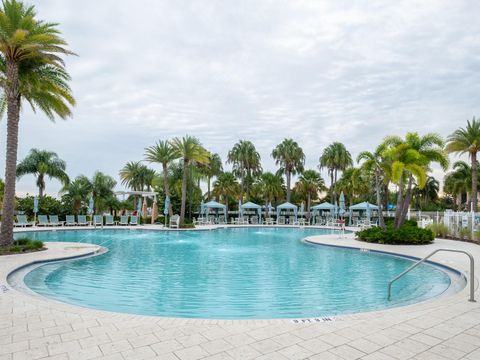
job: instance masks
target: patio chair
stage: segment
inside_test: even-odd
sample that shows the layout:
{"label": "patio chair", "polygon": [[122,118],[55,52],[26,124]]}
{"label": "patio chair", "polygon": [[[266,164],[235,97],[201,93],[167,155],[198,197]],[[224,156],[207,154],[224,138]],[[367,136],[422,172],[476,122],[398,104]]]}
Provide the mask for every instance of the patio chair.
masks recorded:
{"label": "patio chair", "polygon": [[128,224],[128,220],[129,216],[127,215],[124,215],[120,216],[120,222],[119,220],[118,225],[127,226]]}
{"label": "patio chair", "polygon": [[28,222],[27,216],[25,215],[17,215],[17,222],[14,223],[14,226],[17,227],[23,227],[32,226],[35,224],[32,222]]}
{"label": "patio chair", "polygon": [[265,218],[263,222],[266,225],[273,225],[275,224],[275,220],[273,218],[269,217],[267,218]]}
{"label": "patio chair", "polygon": [[277,223],[279,225],[284,225],[286,224],[285,220],[285,216],[279,216]]}
{"label": "patio chair", "polygon": [[170,228],[179,228],[180,220],[180,216],[178,215],[172,215],[172,217],[170,219],[169,224]]}
{"label": "patio chair", "polygon": [[93,218],[93,225],[96,226],[103,226],[103,216],[101,215],[94,215]]}
{"label": "patio chair", "polygon": [[50,224],[48,220],[48,216],[46,215],[38,215],[38,222],[37,226],[49,226]]}
{"label": "patio chair", "polygon": [[66,226],[76,226],[77,224],[77,222],[75,220],[75,216],[73,215],[66,215],[65,227]]}
{"label": "patio chair", "polygon": [[105,218],[105,224],[103,225],[108,226],[113,226],[115,225],[114,218],[112,215],[106,215]]}
{"label": "patio chair", "polygon": [[130,216],[130,218],[129,225],[134,226],[138,225],[138,216],[134,215]]}
{"label": "patio chair", "polygon": [[85,215],[77,215],[77,224],[80,226],[87,226],[91,224],[89,223],[91,222],[87,221],[87,216]]}
{"label": "patio chair", "polygon": [[64,222],[63,221],[59,221],[59,219],[58,215],[49,215],[49,224],[52,226],[63,226]]}
{"label": "patio chair", "polygon": [[223,217],[219,217],[217,221],[217,224],[224,225],[226,225],[226,222],[224,217],[222,216]]}
{"label": "patio chair", "polygon": [[258,225],[258,217],[256,216],[252,216],[250,220],[250,223],[253,225]]}

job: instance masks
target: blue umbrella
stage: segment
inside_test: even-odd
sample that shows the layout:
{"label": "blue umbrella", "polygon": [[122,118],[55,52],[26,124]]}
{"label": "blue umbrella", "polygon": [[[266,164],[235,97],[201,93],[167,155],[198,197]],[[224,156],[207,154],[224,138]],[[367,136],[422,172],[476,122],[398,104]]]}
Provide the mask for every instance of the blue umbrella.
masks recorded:
{"label": "blue umbrella", "polygon": [[367,201],[366,213],[367,217],[367,221],[370,222],[371,212],[370,207],[368,202]]}
{"label": "blue umbrella", "polygon": [[164,208],[163,212],[165,216],[168,215],[169,212],[170,200],[169,196],[166,196],[164,204]]}
{"label": "blue umbrella", "polygon": [[93,214],[94,210],[94,203],[93,196],[91,196],[89,200],[88,209],[87,211],[89,215]]}
{"label": "blue umbrella", "polygon": [[339,214],[342,218],[345,213],[345,197],[343,191],[342,191],[340,195],[339,202],[340,202],[339,207],[340,207],[339,212]]}
{"label": "blue umbrella", "polygon": [[36,222],[36,216],[39,210],[38,208],[39,204],[39,201],[38,196],[35,196],[34,199],[34,205],[33,209],[34,215],[34,225]]}
{"label": "blue umbrella", "polygon": [[303,217],[304,211],[304,202],[301,202],[300,211],[300,213]]}
{"label": "blue umbrella", "polygon": [[141,216],[142,212],[142,200],[140,197],[137,204],[137,215],[140,216]]}

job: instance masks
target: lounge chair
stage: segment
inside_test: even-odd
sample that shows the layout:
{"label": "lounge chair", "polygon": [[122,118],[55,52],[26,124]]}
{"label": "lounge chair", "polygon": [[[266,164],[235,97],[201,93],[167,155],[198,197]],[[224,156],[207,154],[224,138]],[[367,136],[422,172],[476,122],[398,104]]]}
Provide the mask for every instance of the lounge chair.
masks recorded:
{"label": "lounge chair", "polygon": [[119,220],[118,225],[127,226],[128,224],[128,220],[129,216],[127,215],[124,215],[120,216],[120,222]]}
{"label": "lounge chair", "polygon": [[59,219],[58,215],[49,215],[49,224],[52,226],[63,226],[64,222],[63,221],[59,221]]}
{"label": "lounge chair", "polygon": [[170,228],[179,228],[180,220],[180,216],[178,215],[173,215],[170,219],[169,224]]}
{"label": "lounge chair", "polygon": [[280,225],[284,225],[286,224],[285,219],[285,217],[284,216],[280,216],[278,219],[277,224]]}
{"label": "lounge chair", "polygon": [[27,216],[25,215],[17,215],[17,222],[14,223],[14,226],[17,227],[23,227],[32,226],[35,224],[32,222],[28,222]]}
{"label": "lounge chair", "polygon": [[87,226],[91,224],[87,219],[86,215],[78,215],[77,218],[77,224],[80,226]]}
{"label": "lounge chair", "polygon": [[115,225],[114,218],[112,215],[106,215],[105,218],[105,226],[113,226]]}
{"label": "lounge chair", "polygon": [[269,217],[267,218],[265,218],[263,222],[264,222],[265,225],[273,225],[275,224],[275,220],[273,218]]}
{"label": "lounge chair", "polygon": [[253,225],[257,225],[258,223],[258,217],[256,216],[252,216],[250,220],[250,223]]}
{"label": "lounge chair", "polygon": [[130,225],[134,226],[138,225],[138,216],[135,216],[134,215],[130,216],[129,226]]}
{"label": "lounge chair", "polygon": [[93,225],[96,226],[103,226],[103,216],[101,215],[94,215],[93,218]]}
{"label": "lounge chair", "polygon": [[73,215],[66,215],[66,219],[65,226],[76,226],[77,224],[77,222],[75,220],[75,216]]}
{"label": "lounge chair", "polygon": [[49,226],[50,224],[48,220],[48,216],[46,215],[38,215],[38,221],[37,226]]}

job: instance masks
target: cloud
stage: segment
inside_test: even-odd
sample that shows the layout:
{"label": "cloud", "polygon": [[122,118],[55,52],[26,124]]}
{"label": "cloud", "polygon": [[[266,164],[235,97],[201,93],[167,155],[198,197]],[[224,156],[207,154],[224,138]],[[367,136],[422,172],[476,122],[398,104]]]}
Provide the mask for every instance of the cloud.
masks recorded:
{"label": "cloud", "polygon": [[[354,157],[360,151],[374,148],[386,134],[404,135],[407,131],[437,132],[445,136],[480,112],[480,42],[478,36],[480,25],[475,16],[479,12],[480,4],[475,1],[356,1],[299,1],[285,2],[269,1],[215,2],[179,1],[76,1],[45,0],[36,5],[41,18],[58,22],[65,37],[78,56],[67,59],[68,69],[73,77],[72,86],[78,103],[72,120],[52,124],[40,113],[35,115],[26,109],[22,115],[19,151],[20,160],[33,147],[55,150],[67,162],[70,175],[91,174],[98,169],[115,176],[127,161],[142,159],[144,148],[159,139],[190,134],[199,137],[205,146],[224,157],[236,140],[248,139],[254,142],[261,154],[264,169],[273,170],[275,166],[270,154],[273,147],[285,137],[292,137],[303,147],[307,157],[307,167],[316,168],[322,149],[333,141],[343,141]],[[21,193],[36,191],[33,178],[26,177],[19,182],[18,189]],[[47,192],[55,194],[60,184],[47,183]],[[4,144],[6,128],[2,120],[0,141]],[[0,160],[4,164],[4,154],[2,150]]]}

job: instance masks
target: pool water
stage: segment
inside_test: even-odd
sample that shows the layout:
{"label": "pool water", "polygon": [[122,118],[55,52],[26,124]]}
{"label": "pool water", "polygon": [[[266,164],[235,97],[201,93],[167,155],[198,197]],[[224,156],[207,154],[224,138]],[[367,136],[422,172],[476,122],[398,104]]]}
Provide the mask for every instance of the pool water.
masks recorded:
{"label": "pool water", "polygon": [[301,240],[307,236],[329,234],[332,230],[287,228],[231,228],[212,231],[165,232],[142,230],[92,230],[39,232],[31,233],[31,237],[44,241],[60,241],[94,243],[109,248],[107,253],[93,257],[45,264],[36,268],[25,276],[25,284],[34,291],[44,296],[76,305],[117,312],[174,317],[230,319],[303,318],[360,312],[387,308],[425,300],[442,294],[450,286],[450,277],[446,272],[429,264],[421,265],[397,282],[393,286],[392,301],[386,300],[387,282],[413,263],[409,259],[382,254],[306,243]]}

